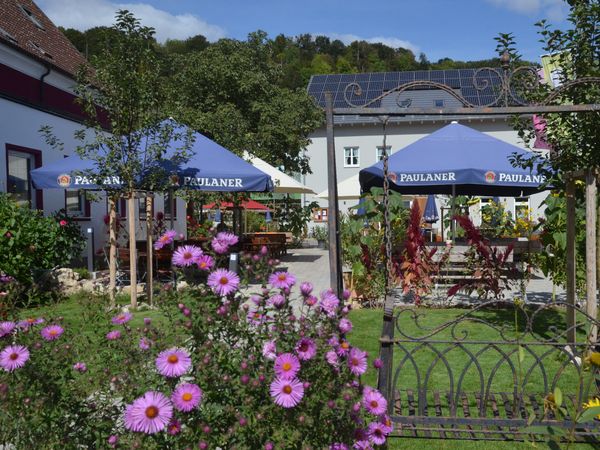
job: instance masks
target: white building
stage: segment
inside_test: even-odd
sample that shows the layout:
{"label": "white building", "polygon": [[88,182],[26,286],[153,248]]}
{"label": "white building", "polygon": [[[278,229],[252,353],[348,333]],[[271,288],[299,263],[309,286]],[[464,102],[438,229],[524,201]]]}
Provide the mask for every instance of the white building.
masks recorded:
{"label": "white building", "polygon": [[[73,136],[75,131],[83,128],[83,113],[74,102],[75,73],[85,59],[59,30],[31,0],[0,0],[0,192],[10,192],[19,201],[50,214],[63,208],[80,223],[84,232],[91,228],[94,232],[96,249],[101,249],[106,239],[107,231],[103,220],[108,211],[105,197],[95,202],[86,201],[82,193],[75,190],[34,190],[31,183],[30,170],[73,154],[77,143]],[[40,131],[41,126],[51,126],[54,134],[64,143],[64,152],[56,150],[47,145]],[[176,206],[177,229],[185,234],[185,204],[179,199]],[[156,211],[164,211],[163,196],[157,196]],[[140,239],[144,236],[143,221],[137,227]],[[121,215],[126,216],[125,203],[121,202],[119,207]]]}
{"label": "white building", "polygon": [[[359,97],[348,91],[346,96],[357,104],[376,98],[386,91],[408,81],[429,80],[450,85],[461,95],[474,104],[483,105],[493,99],[491,88],[478,92],[472,87],[474,69],[427,71],[333,75],[316,75],[311,78],[307,91],[324,107],[324,92],[331,91],[334,96],[334,107],[348,107],[344,100],[344,90],[349,83],[359,83],[363,94]],[[376,163],[382,158],[383,140],[383,128],[379,119],[368,117],[344,116],[335,118],[335,147],[338,184],[356,176],[360,170]],[[462,124],[524,149],[524,144],[510,125],[508,116],[441,117],[437,116],[390,117],[386,130],[386,145],[389,152],[393,153],[445,126],[455,120]],[[313,173],[306,175],[304,183],[316,192],[320,193],[328,188],[326,131],[324,125],[311,136],[311,143],[306,150]],[[455,98],[441,89],[404,90],[397,101],[405,106],[420,107],[455,107],[462,106]],[[534,221],[542,212],[539,206],[548,193],[542,193],[522,198],[499,198],[506,210],[514,216],[520,208],[530,207]],[[327,220],[328,200],[314,196],[306,195],[305,202],[316,201],[322,206],[313,216],[313,223],[318,224]],[[349,208],[358,204],[358,198],[345,198],[339,200],[340,213],[347,213]],[[396,106],[397,95],[392,93],[373,106]],[[477,226],[481,222],[480,204],[470,207],[470,215]],[[442,206],[447,206],[447,198],[437,195],[436,200],[439,212]],[[357,178],[355,192],[360,190]],[[489,85],[493,86],[495,80],[491,77]],[[407,201],[413,200],[411,196],[406,196]],[[433,226],[439,228],[441,221]]]}

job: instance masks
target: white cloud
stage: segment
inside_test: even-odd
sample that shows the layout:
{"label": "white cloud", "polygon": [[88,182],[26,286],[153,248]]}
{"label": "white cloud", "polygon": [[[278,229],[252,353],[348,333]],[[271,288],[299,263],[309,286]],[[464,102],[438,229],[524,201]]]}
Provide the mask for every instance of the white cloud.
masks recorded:
{"label": "white cloud", "polygon": [[175,15],[145,3],[115,3],[108,0],[39,0],[38,5],[55,24],[68,28],[74,28],[82,31],[95,26],[108,26],[113,25],[116,11],[120,9],[128,9],[141,21],[142,25],[153,27],[156,31],[155,37],[160,43],[168,39],[183,39],[200,34],[204,35],[208,40],[213,41],[225,36],[225,31],[218,26],[210,24],[195,15],[189,14],[179,14]]}
{"label": "white cloud", "polygon": [[562,21],[567,17],[569,8],[567,4],[564,0],[486,0],[487,2],[499,7],[525,15],[533,17],[544,16],[551,21]]}
{"label": "white cloud", "polygon": [[313,36],[323,35],[327,36],[333,40],[338,39],[347,45],[355,41],[365,41],[371,43],[380,43],[393,48],[399,48],[399,47],[411,50],[417,57],[421,50],[418,46],[408,41],[393,37],[372,37],[368,38],[362,37],[352,34],[324,33],[313,33]]}

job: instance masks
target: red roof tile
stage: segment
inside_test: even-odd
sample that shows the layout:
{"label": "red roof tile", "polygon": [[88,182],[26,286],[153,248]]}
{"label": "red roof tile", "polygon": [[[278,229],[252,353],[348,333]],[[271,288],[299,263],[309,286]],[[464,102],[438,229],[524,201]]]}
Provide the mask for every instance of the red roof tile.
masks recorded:
{"label": "red roof tile", "polygon": [[84,57],[58,29],[32,0],[0,0],[0,42],[8,45],[38,60],[51,65],[56,69],[72,77],[76,74],[79,67],[86,62]]}

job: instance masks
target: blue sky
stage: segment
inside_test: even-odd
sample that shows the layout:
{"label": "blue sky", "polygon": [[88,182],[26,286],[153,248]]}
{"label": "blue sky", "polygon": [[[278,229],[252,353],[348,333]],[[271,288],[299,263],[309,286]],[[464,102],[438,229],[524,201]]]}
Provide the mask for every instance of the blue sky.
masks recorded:
{"label": "blue sky", "polygon": [[273,37],[281,33],[292,37],[301,33],[322,34],[350,43],[355,38],[409,48],[417,54],[423,51],[432,62],[446,56],[458,60],[482,59],[494,56],[495,38],[499,32],[513,32],[517,39],[519,50],[527,60],[538,60],[543,51],[533,24],[544,17],[559,28],[565,28],[568,9],[564,0],[307,0],[172,0],[168,1],[148,0],[123,3],[107,0],[38,0],[39,5],[57,25],[82,29],[112,23],[115,9],[124,8],[133,11],[144,24],[155,27],[160,41],[170,38],[182,39],[197,34],[203,34],[213,41],[222,37],[245,39],[249,32],[261,29]]}

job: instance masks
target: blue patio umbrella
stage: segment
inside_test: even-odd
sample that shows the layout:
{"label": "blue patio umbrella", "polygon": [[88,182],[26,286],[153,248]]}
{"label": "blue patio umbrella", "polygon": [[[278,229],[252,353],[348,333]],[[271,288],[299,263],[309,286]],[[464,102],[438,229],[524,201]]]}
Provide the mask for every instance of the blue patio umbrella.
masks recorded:
{"label": "blue patio umbrella", "polygon": [[427,223],[431,224],[437,222],[439,218],[438,212],[435,200],[435,196],[430,194],[427,199],[423,216],[423,220]]}
{"label": "blue patio umbrella", "polygon": [[[171,182],[175,189],[179,188],[215,192],[259,192],[272,191],[274,186],[271,177],[236,155],[200,133],[193,133],[193,143],[189,152],[191,156],[188,161],[176,161],[173,157],[175,150],[184,146],[183,136],[188,132],[186,127],[177,125],[173,131],[183,137],[170,141],[163,160],[147,166],[146,171],[161,171]],[[121,181],[118,175],[98,180],[86,174],[92,173],[96,170],[95,161],[85,160],[76,155],[48,164],[31,172],[33,183],[36,189],[68,188],[79,189],[103,189],[109,187],[117,188],[121,186]],[[153,143],[151,138],[145,137],[141,139],[140,148]]]}
{"label": "blue patio umbrella", "polygon": [[267,211],[265,217],[265,222],[267,223],[271,223],[272,221],[272,217],[270,211]]}
{"label": "blue patio umbrella", "polygon": [[[509,160],[514,154],[526,157],[529,153],[518,147],[457,123],[452,123],[394,153],[388,158],[390,189],[405,194],[483,195],[492,196],[523,196],[544,190],[540,187],[545,181],[544,176],[535,171],[512,166]],[[359,180],[363,191],[367,191],[372,187],[381,187],[383,183],[383,162],[379,162],[359,172]]]}
{"label": "blue patio umbrella", "polygon": [[222,217],[220,209],[217,209],[214,216],[214,222],[216,223],[220,223],[222,221]]}

